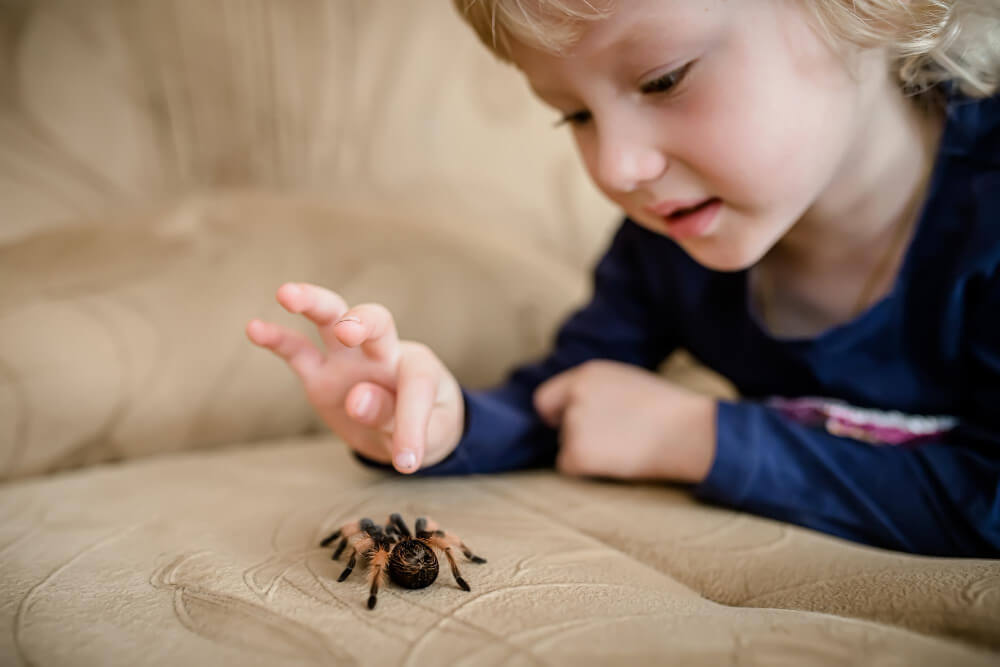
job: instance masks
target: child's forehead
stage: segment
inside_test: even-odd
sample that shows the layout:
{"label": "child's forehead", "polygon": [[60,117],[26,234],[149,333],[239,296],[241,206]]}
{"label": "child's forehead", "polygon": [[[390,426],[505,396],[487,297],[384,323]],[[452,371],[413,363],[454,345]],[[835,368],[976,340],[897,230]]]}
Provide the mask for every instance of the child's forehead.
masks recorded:
{"label": "child's forehead", "polygon": [[680,54],[687,45],[697,40],[704,26],[714,19],[710,7],[720,3],[690,0],[624,0],[614,4],[613,10],[597,19],[581,23],[572,40],[562,44],[560,49],[547,48],[530,40],[515,39],[512,44],[511,53],[513,61],[524,70],[523,63],[582,61],[597,63],[612,61],[627,63],[633,60],[643,62],[652,51],[657,58],[668,57],[673,53]]}
{"label": "child's forehead", "polygon": [[498,36],[510,48],[515,47],[562,55],[575,43],[588,24],[597,22],[613,14],[623,0],[481,0],[488,9],[489,28],[494,34],[494,42]]}
{"label": "child's forehead", "polygon": [[725,3],[713,0],[619,0],[612,3],[605,3],[603,12],[584,19],[571,19],[574,26],[571,38],[562,40],[557,49],[548,48],[546,36],[549,32],[565,32],[566,18],[554,16],[542,18],[535,25],[537,36],[533,39],[525,34],[515,38],[514,43],[532,50],[545,51],[569,57],[612,50],[620,52],[643,47],[651,43],[663,44],[682,41],[687,35],[718,14]]}

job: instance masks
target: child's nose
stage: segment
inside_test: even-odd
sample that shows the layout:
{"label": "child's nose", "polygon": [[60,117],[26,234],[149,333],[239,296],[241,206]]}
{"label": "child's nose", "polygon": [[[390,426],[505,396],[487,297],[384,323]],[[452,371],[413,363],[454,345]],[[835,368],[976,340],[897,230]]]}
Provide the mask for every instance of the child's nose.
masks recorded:
{"label": "child's nose", "polygon": [[642,184],[656,180],[663,174],[667,167],[668,160],[662,152],[650,146],[632,142],[617,142],[602,146],[599,158],[599,177],[606,189],[621,192],[631,192],[639,188]]}

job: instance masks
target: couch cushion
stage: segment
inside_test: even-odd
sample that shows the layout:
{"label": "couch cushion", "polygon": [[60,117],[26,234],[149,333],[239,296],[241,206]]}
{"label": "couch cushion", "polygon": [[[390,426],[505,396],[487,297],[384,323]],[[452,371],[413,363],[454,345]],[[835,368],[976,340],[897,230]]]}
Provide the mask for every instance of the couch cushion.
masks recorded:
{"label": "couch cushion", "polygon": [[[447,2],[313,0],[291,3],[204,1],[194,3],[38,0],[0,5],[0,159],[0,199],[5,205],[0,234],[0,480],[165,451],[263,439],[317,428],[291,374],[243,340],[242,325],[250,317],[282,317],[271,296],[285,280],[313,280],[345,292],[351,299],[384,301],[399,315],[404,335],[429,343],[468,386],[494,383],[512,364],[541,353],[557,320],[584,294],[587,268],[602,247],[618,214],[588,182],[567,133],[552,131],[553,114],[531,98],[517,71],[495,63]],[[225,189],[259,194],[214,194]]]}
{"label": "couch cushion", "polygon": [[[144,665],[275,664],[601,664],[670,662],[674,664],[827,664],[996,665],[1000,611],[1000,562],[912,557],[860,546],[797,528],[697,504],[679,488],[572,480],[544,472],[466,479],[408,479],[360,467],[335,439],[278,441],[262,447],[189,453],[107,466],[0,486],[0,587],[3,591],[0,661],[4,664]],[[362,566],[344,583],[335,582],[344,562],[333,563],[317,542],[341,523],[367,515],[380,521],[392,511],[433,517],[488,560],[484,565],[458,561],[472,592],[459,590],[444,564],[438,582],[423,590],[383,589],[376,610],[368,611]]]}
{"label": "couch cushion", "polygon": [[284,281],[311,281],[340,291],[352,303],[377,300],[395,313],[402,337],[427,342],[465,385],[482,386],[498,381],[513,364],[542,353],[561,317],[586,295],[587,276],[492,229],[435,209],[431,202],[395,200],[380,208],[371,202],[332,206],[301,198],[253,193],[219,193],[194,197],[166,209],[53,230],[0,246],[0,480],[181,448],[196,448],[300,433],[319,428],[293,373],[278,359],[252,345],[244,335],[245,322],[256,316],[298,326],[311,334],[314,328],[281,310],[273,295]]}
{"label": "couch cushion", "polygon": [[562,260],[588,262],[615,210],[591,185],[574,153],[570,132],[551,128],[558,115],[533,99],[519,72],[494,60],[448,2],[400,2],[396,0],[299,0],[292,2],[201,0],[195,2],[36,0],[0,3],[0,200],[4,205],[0,242],[115,212],[182,199],[196,192],[223,188],[256,189],[302,194],[335,202],[363,197],[373,203],[432,199],[449,208],[478,214],[466,224],[497,225],[512,240],[547,249]]}

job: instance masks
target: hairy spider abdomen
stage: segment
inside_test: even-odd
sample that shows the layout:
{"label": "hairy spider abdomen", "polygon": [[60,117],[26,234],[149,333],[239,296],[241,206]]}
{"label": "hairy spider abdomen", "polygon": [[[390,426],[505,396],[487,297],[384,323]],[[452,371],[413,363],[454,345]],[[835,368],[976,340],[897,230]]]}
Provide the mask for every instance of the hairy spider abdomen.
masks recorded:
{"label": "hairy spider abdomen", "polygon": [[417,589],[426,587],[435,581],[439,571],[438,561],[433,549],[420,540],[412,538],[405,538],[393,547],[388,562],[388,572],[391,579],[397,584],[406,588]]}

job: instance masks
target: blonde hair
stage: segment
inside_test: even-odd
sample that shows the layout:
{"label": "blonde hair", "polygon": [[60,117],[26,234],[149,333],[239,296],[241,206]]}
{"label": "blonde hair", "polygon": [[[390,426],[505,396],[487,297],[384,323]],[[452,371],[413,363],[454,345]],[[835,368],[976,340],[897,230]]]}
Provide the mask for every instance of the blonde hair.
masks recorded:
{"label": "blonde hair", "polygon": [[[824,36],[867,48],[887,47],[901,85],[910,94],[922,93],[950,81],[963,93],[972,97],[987,97],[997,93],[1000,83],[1000,0],[790,0],[806,2]],[[601,20],[613,11],[615,0],[453,0],[455,7],[487,47],[502,60],[510,62],[512,44],[520,43],[554,53],[561,53],[577,39],[588,21]]]}

